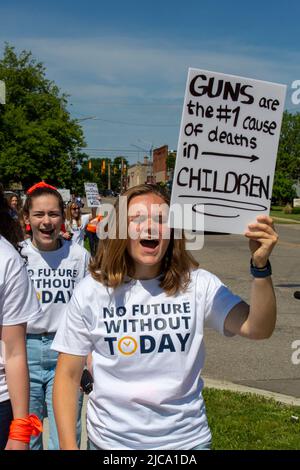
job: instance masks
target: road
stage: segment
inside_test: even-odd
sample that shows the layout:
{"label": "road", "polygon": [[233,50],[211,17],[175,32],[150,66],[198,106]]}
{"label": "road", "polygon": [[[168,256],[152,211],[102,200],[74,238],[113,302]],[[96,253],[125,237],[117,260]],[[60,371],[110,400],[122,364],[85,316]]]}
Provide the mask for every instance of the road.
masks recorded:
{"label": "road", "polygon": [[[300,289],[300,225],[278,225],[277,230],[280,236],[280,240],[271,257],[273,273],[273,279],[278,305],[278,319],[275,331],[270,339],[261,341],[255,341],[237,337],[233,338],[224,338],[212,330],[207,329],[205,338],[207,358],[203,374],[210,378],[223,380],[293,396],[299,399],[300,395],[300,365],[292,364],[292,355],[294,351],[291,344],[296,340],[300,340],[300,301],[293,298],[293,292]],[[203,250],[193,253],[202,267],[214,273],[222,279],[225,284],[247,301],[249,300],[251,278],[249,272],[249,253],[247,241],[243,236],[232,235],[206,234]]]}

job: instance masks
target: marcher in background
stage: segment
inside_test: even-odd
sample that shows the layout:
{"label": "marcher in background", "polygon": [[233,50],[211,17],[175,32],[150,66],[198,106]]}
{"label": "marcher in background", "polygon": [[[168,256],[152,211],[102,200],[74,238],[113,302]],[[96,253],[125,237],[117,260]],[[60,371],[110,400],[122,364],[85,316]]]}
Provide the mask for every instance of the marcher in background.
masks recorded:
{"label": "marcher in background", "polygon": [[[90,274],[75,289],[53,343],[53,349],[60,352],[54,386],[54,408],[61,449],[76,449],[75,426],[76,393],[87,355],[92,352],[94,387],[88,401],[87,414],[87,429],[90,449],[199,450],[211,448],[211,436],[202,395],[203,383],[201,376],[205,356],[203,338],[205,324],[226,336],[238,335],[251,339],[268,338],[274,330],[276,318],[276,303],[272,284],[269,256],[278,239],[271,218],[259,215],[256,221],[249,225],[245,235],[250,241],[252,283],[250,306],[228,289],[215,275],[198,268],[198,264],[185,249],[185,240],[174,238],[174,230],[167,227],[169,198],[158,186],[142,185],[130,189],[124,193],[128,203],[128,239],[112,238],[102,241],[90,266]],[[119,233],[119,206],[115,215],[117,237]]]}
{"label": "marcher in background", "polygon": [[67,205],[65,225],[66,233],[62,236],[68,240],[72,239],[72,241],[78,244],[83,247],[84,243],[85,231],[88,224],[95,218],[95,214],[93,212],[90,214],[81,214],[81,207],[76,203],[72,202]]}
{"label": "marcher in background", "polygon": [[85,207],[84,206],[84,204],[81,197],[79,196],[78,195],[75,199],[76,204],[81,208]]}
{"label": "marcher in background", "polygon": [[19,215],[22,208],[22,202],[21,200],[17,194],[11,194],[7,199],[10,210],[9,211],[13,219],[18,220],[19,220]]}
{"label": "marcher in background", "polygon": [[99,239],[97,235],[97,227],[98,223],[102,220],[104,216],[102,213],[101,205],[102,206],[101,196],[100,195],[98,196],[99,206],[97,207],[92,209],[92,214],[96,213],[96,217],[86,225],[86,235],[89,242],[91,256],[95,256],[98,247]]}
{"label": "marcher in background", "polygon": [[[28,322],[27,331],[27,348],[30,377],[30,411],[36,413],[42,421],[47,414],[49,421],[49,449],[59,449],[58,437],[52,407],[52,389],[58,354],[50,349],[54,336],[63,313],[63,308],[69,301],[76,283],[86,275],[89,258],[88,252],[77,244],[71,243],[60,237],[61,227],[64,221],[64,205],[60,193],[54,188],[45,183],[41,183],[28,190],[23,210],[26,224],[30,226],[31,238],[22,242],[22,254],[27,257],[27,268],[36,289],[43,313],[43,317],[35,321]],[[77,424],[77,440],[78,446],[80,441],[80,409],[82,402],[82,395],[77,389],[76,405],[78,417]],[[38,450],[43,448],[41,436],[31,440],[31,449]]]}
{"label": "marcher in background", "polygon": [[18,240],[15,235],[15,222],[8,213],[9,207],[1,189],[0,192],[0,325],[0,450],[27,450],[31,434],[39,434],[42,428],[40,422],[34,417],[29,415],[29,380],[25,342],[27,321],[41,315],[40,307],[32,283],[29,278],[25,266],[25,260],[17,253],[18,247]]}
{"label": "marcher in background", "polygon": [[4,195],[3,190],[0,189],[0,233],[8,240],[12,243],[14,247],[18,250],[18,243],[22,241],[24,237],[21,225],[17,218],[12,217],[11,209],[7,200]]}

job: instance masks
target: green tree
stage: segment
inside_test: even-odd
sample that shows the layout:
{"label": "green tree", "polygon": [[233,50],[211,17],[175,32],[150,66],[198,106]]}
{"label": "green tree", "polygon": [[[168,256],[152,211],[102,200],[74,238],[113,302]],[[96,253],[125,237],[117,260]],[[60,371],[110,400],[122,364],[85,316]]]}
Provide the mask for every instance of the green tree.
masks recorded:
{"label": "green tree", "polygon": [[81,195],[84,191],[83,184],[84,181],[97,183],[99,191],[101,191],[108,188],[108,177],[109,165],[110,167],[110,186],[113,191],[120,191],[121,179],[121,170],[123,166],[123,178],[127,176],[128,162],[126,158],[121,156],[118,156],[113,159],[106,157],[89,157],[88,161],[84,161],[78,174],[79,182],[77,189],[77,193]]}
{"label": "green tree", "polygon": [[[112,164],[111,181],[111,189],[117,192],[120,192],[122,188],[121,187],[121,179],[123,179],[127,177],[128,168],[129,164],[127,159],[125,157],[121,156],[116,156],[118,157],[115,157]],[[122,167],[123,169],[123,175],[121,175]]]}
{"label": "green tree", "polygon": [[293,187],[294,184],[300,176],[300,113],[293,114],[285,111],[283,117],[279,144],[275,175],[272,198],[274,203],[279,204],[284,204],[291,201],[296,195],[295,190]]}
{"label": "green tree", "polygon": [[82,129],[76,120],[72,119],[67,109],[67,95],[60,92],[59,88],[51,81],[46,78],[46,71],[44,65],[34,59],[31,52],[23,51],[18,55],[13,47],[6,44],[3,57],[0,61],[0,79],[6,83],[6,105],[0,106],[0,179],[7,188],[12,183],[21,183],[25,188],[42,179],[59,186],[73,189],[78,184],[79,168],[86,156],[81,150],[85,145]]}
{"label": "green tree", "polygon": [[296,192],[293,186],[293,182],[284,172],[277,170],[275,174],[273,189],[272,198],[273,204],[279,205],[283,205],[287,203],[292,201],[296,196]]}

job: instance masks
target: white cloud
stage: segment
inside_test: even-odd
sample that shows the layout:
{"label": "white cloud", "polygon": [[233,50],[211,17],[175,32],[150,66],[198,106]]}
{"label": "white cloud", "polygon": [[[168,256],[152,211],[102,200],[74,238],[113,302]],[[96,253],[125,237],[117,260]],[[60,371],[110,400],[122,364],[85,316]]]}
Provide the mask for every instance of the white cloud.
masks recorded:
{"label": "white cloud", "polygon": [[187,71],[189,66],[278,82],[288,83],[298,78],[300,54],[239,45],[209,42],[201,45],[201,49],[182,47],[171,44],[138,43],[131,39],[104,37],[106,38],[59,39],[61,38],[19,39],[11,42],[18,47],[32,50],[34,56],[46,64],[48,75],[73,93],[86,87],[88,94],[95,92],[96,97],[127,97],[142,96],[144,92],[149,93],[149,98],[157,98],[161,97],[174,99],[182,97],[184,90],[182,86],[185,82]]}
{"label": "white cloud", "polygon": [[[67,38],[21,38],[11,39],[10,43],[21,49],[31,50],[34,56],[45,64],[48,77],[56,82],[63,91],[70,94],[74,114],[97,115],[103,118],[134,122],[178,124],[181,116],[181,105],[183,98],[188,67],[200,68],[249,77],[290,85],[293,80],[300,79],[299,65],[300,54],[286,50],[260,48],[227,42],[220,43],[211,41],[201,43],[201,47],[182,45],[155,41],[139,41],[129,38],[107,37],[73,39]],[[174,130],[158,129],[153,133],[155,140],[162,141],[166,136],[173,141],[169,145],[176,146],[178,128],[174,126]],[[97,138],[95,125],[89,120],[89,126],[85,126],[89,145],[93,147]],[[132,129],[118,127],[118,139],[134,140],[129,135]],[[120,107],[116,113],[116,106],[104,106],[103,103],[127,103],[132,106]],[[150,107],[155,103],[167,103],[178,107]],[[134,107],[132,103],[139,104],[146,103],[150,106]],[[115,133],[110,126],[106,135]]]}

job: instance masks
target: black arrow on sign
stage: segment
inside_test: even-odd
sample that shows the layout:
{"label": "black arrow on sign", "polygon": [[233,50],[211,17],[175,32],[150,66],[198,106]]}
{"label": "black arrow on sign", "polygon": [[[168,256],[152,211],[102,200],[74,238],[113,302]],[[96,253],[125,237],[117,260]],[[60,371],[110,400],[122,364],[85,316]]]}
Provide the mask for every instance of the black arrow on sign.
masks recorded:
{"label": "black arrow on sign", "polygon": [[248,156],[231,154],[214,152],[202,152],[202,155],[220,156],[227,157],[239,158],[246,159],[250,160],[250,162],[256,161],[260,158],[254,155]]}

